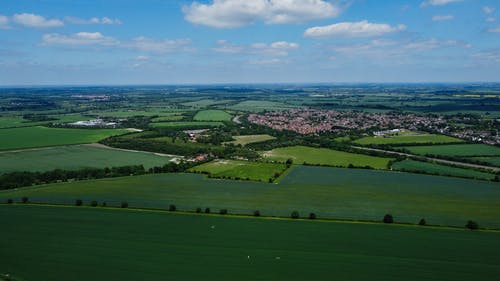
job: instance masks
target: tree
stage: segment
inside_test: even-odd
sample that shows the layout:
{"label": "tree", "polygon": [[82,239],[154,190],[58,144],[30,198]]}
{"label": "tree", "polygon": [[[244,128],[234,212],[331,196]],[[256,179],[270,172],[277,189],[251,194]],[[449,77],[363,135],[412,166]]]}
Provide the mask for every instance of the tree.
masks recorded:
{"label": "tree", "polygon": [[91,202],[91,206],[93,207],[97,207],[98,206],[98,202],[94,200]]}
{"label": "tree", "polygon": [[260,215],[260,211],[259,210],[255,210],[253,214],[255,215],[253,216],[259,217]]}
{"label": "tree", "polygon": [[104,201],[101,206],[104,207],[108,206],[107,205],[106,201],[105,203]]}
{"label": "tree", "polygon": [[426,221],[423,217],[419,222],[418,224],[421,226],[425,226],[426,225]]}
{"label": "tree", "polygon": [[121,208],[128,208],[128,202],[122,202],[121,204]]}
{"label": "tree", "polygon": [[309,219],[316,219],[316,214],[314,213],[310,213],[309,215]]}
{"label": "tree", "polygon": [[78,199],[75,201],[75,205],[77,206],[81,206],[83,203],[84,202],[80,199]]}
{"label": "tree", "polygon": [[383,219],[383,222],[386,223],[392,223],[394,222],[393,217],[391,214],[386,214]]}
{"label": "tree", "polygon": [[25,196],[21,198],[22,203],[28,203],[29,200],[28,197]]}
{"label": "tree", "polygon": [[176,211],[176,205],[172,204],[170,204],[169,207],[169,211],[173,211],[171,212]]}
{"label": "tree", "polygon": [[12,204],[13,203],[13,199],[7,199],[7,204]]}
{"label": "tree", "polygon": [[197,213],[201,213],[202,209],[199,207],[197,207],[195,211]]}
{"label": "tree", "polygon": [[205,208],[205,213],[208,213],[206,214],[210,213],[210,208]]}
{"label": "tree", "polygon": [[228,213],[227,209],[220,209],[219,213],[222,215],[226,215]]}
{"label": "tree", "polygon": [[285,163],[287,166],[291,166],[293,163],[293,159],[292,158],[288,158]]}
{"label": "tree", "polygon": [[294,219],[298,219],[300,216],[298,211],[293,211],[291,214],[291,218]]}
{"label": "tree", "polygon": [[479,228],[479,226],[477,222],[470,220],[469,220],[466,225],[466,229],[467,228],[471,230],[475,230]]}

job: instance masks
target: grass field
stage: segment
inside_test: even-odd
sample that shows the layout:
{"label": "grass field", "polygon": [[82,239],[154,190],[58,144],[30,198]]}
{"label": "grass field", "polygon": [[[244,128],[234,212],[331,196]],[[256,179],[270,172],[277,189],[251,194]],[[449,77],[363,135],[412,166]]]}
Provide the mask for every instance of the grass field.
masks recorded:
{"label": "grass field", "polygon": [[151,120],[153,122],[165,122],[174,121],[178,121],[184,118],[184,116],[180,115],[171,115],[169,116],[165,116],[157,117]]}
{"label": "grass field", "polygon": [[15,190],[0,191],[0,203],[10,198],[19,201],[22,196],[27,196],[34,202],[55,202],[73,204],[75,199],[80,198],[87,204],[92,200],[105,201],[111,206],[117,206],[123,201],[129,202],[130,206],[137,206],[155,208],[166,208],[170,204],[176,204],[180,210],[193,210],[198,207],[209,207],[215,210],[226,208],[231,213],[240,213],[251,214],[255,210],[260,210],[262,215],[289,216],[291,211],[298,210],[302,215],[313,211],[321,218],[335,218],[367,220],[379,220],[387,213],[391,213],[398,222],[416,223],[423,217],[431,224],[463,226],[468,219],[477,220],[482,227],[491,227],[500,228],[500,190],[497,183],[454,178],[381,171],[297,166],[277,184],[261,183],[257,182],[210,179],[198,174],[167,174],[140,176],[94,180],[55,184]]}
{"label": "grass field", "polygon": [[265,134],[261,134],[263,135],[250,135],[234,136],[232,137],[236,140],[229,142],[228,142],[236,145],[240,144],[240,145],[244,146],[251,143],[255,143],[262,142],[275,139],[275,137]]}
{"label": "grass field", "polygon": [[0,131],[0,150],[9,150],[29,148],[40,147],[66,145],[72,144],[91,143],[96,142],[109,136],[123,134],[128,132],[127,130],[115,129],[73,129],[59,128],[37,127],[22,127],[24,128],[2,129]]}
{"label": "grass field", "polygon": [[222,126],[225,124],[221,122],[200,121],[180,121],[178,122],[160,122],[148,124],[153,127],[188,127],[186,128],[193,127],[213,127]]}
{"label": "grass field", "polygon": [[475,160],[476,160],[489,163],[496,166],[500,166],[500,157],[471,157],[468,159]]}
{"label": "grass field", "polygon": [[49,122],[31,122],[26,120],[19,116],[13,116],[11,117],[0,117],[0,129],[5,128],[24,127],[31,126],[35,126],[39,124],[45,124]]}
{"label": "grass field", "polygon": [[423,155],[428,154],[450,156],[466,157],[467,156],[500,156],[500,148],[483,144],[458,144],[454,145],[449,145],[427,146],[419,146],[403,147],[413,153]]}
{"label": "grass field", "polygon": [[182,103],[182,105],[192,107],[199,108],[203,108],[214,105],[224,104],[232,102],[232,100],[219,100],[207,99],[204,99],[200,100]]}
{"label": "grass field", "polygon": [[175,115],[183,111],[182,110],[170,108],[160,109],[153,109],[147,110],[121,110],[99,111],[93,111],[87,113],[103,116],[121,118],[125,118],[135,116],[168,116]]}
{"label": "grass field", "polygon": [[417,171],[433,174],[437,174],[441,175],[463,177],[482,179],[491,180],[495,178],[494,174],[485,173],[469,169],[458,168],[434,163],[425,162],[410,160],[404,160],[404,161],[393,163],[392,168],[396,170]]}
{"label": "grass field", "polygon": [[275,175],[275,173],[281,174],[286,169],[286,165],[282,164],[276,164],[246,161],[226,160],[217,160],[197,166],[190,169],[191,171],[206,172],[217,177],[223,177],[235,179],[237,178],[242,179],[248,179],[266,182]]}
{"label": "grass field", "polygon": [[293,147],[278,148],[264,153],[263,156],[269,159],[279,161],[285,161],[290,158],[294,161],[295,164],[302,164],[305,162],[311,164],[316,164],[347,167],[350,164],[357,166],[369,166],[378,169],[386,169],[387,165],[391,158],[384,158],[358,154],[349,153],[345,152],[328,149],[307,147],[303,146],[295,146]]}
{"label": "grass field", "polygon": [[172,157],[161,156],[151,153],[133,152],[79,145],[77,146],[67,146],[53,147],[35,150],[16,152],[0,153],[0,174],[15,171],[47,171],[57,169],[75,170],[87,167],[100,168],[142,164],[147,169],[154,166],[162,166],[172,160]]}
{"label": "grass field", "polygon": [[462,140],[455,138],[443,135],[425,134],[420,135],[409,135],[386,137],[388,138],[372,136],[374,137],[365,137],[354,141],[354,143],[364,145],[377,144],[400,145],[410,143],[432,144],[435,143],[450,143],[463,142]]}
{"label": "grass field", "polygon": [[296,108],[296,106],[286,104],[278,102],[259,100],[247,100],[234,105],[227,107],[230,109],[239,111],[256,112],[261,112],[265,110],[285,110],[289,109]]}
{"label": "grass field", "polygon": [[1,205],[0,221],[5,231],[0,232],[0,272],[8,272],[25,280],[94,281],[193,280],[247,280],[251,281],[338,280],[451,280],[492,280],[492,276],[500,276],[500,259],[496,250],[500,247],[500,234],[496,232],[474,232],[462,230],[331,222],[278,220],[197,215],[186,215],[143,211],[74,207],[26,206],[11,206]]}
{"label": "grass field", "polygon": [[231,115],[224,111],[220,110],[205,110],[197,112],[193,119],[196,121],[230,121],[232,117]]}

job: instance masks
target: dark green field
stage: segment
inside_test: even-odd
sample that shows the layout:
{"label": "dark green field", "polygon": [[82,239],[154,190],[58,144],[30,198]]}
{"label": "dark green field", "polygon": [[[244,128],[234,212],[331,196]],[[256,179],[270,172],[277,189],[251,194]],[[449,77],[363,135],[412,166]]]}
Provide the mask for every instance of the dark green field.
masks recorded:
{"label": "dark green field", "polygon": [[425,218],[429,224],[464,226],[467,220],[477,220],[481,227],[500,228],[500,188],[498,183],[453,178],[369,170],[341,169],[299,166],[293,169],[279,184],[209,179],[197,174],[164,174],[116,178],[55,184],[15,190],[0,191],[0,202],[12,198],[19,201],[22,196],[28,196],[33,202],[55,202],[73,204],[76,199],[83,199],[85,204],[89,204],[91,200],[106,201],[108,205],[117,206],[123,201],[128,201],[131,206],[135,206],[166,209],[171,204],[176,204],[179,210],[193,210],[198,207],[210,207],[214,212],[225,207],[231,213],[251,214],[258,209],[262,215],[284,216],[288,217],[293,210],[299,211],[302,216],[306,216],[311,212],[315,212],[319,218],[335,218],[380,221],[386,213],[391,213],[397,222],[417,223],[421,218]]}
{"label": "dark green field", "polygon": [[392,168],[396,170],[410,171],[412,172],[417,171],[431,174],[435,174],[447,176],[451,176],[491,180],[495,178],[495,174],[486,173],[473,170],[448,166],[435,163],[428,162],[424,162],[412,160],[402,160],[404,161],[397,162],[392,165]]}
{"label": "dark green field", "polygon": [[0,223],[2,227],[0,234],[0,272],[13,274],[27,281],[59,281],[168,280],[287,280],[452,280],[491,280],[500,275],[500,258],[497,251],[500,247],[500,233],[405,226],[309,221],[299,221],[225,217],[202,215],[180,215],[158,212],[110,209],[94,209],[82,207],[14,206],[0,205]]}
{"label": "dark green field", "polygon": [[482,144],[456,144],[452,145],[446,145],[424,146],[418,146],[404,147],[413,153],[423,155],[428,154],[450,156],[456,156],[460,157],[469,156],[500,156],[500,148],[493,146]]}

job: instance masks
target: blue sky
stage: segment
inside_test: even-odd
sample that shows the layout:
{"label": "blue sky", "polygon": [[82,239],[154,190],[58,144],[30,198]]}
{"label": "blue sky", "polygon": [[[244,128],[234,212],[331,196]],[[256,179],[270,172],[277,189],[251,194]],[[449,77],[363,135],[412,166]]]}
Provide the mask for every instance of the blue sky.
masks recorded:
{"label": "blue sky", "polygon": [[190,84],[230,83],[379,82],[500,82],[500,0],[341,0],[337,1],[317,0],[186,0],[179,1],[143,0],[0,0],[0,85]]}

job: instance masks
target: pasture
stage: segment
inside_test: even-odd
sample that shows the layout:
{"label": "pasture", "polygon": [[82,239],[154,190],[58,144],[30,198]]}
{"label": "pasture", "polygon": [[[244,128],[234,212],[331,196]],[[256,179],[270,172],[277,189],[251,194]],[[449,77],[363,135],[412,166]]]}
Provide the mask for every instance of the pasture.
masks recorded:
{"label": "pasture", "polygon": [[292,147],[278,148],[263,153],[263,155],[266,159],[278,161],[285,161],[290,158],[294,161],[294,164],[301,164],[305,163],[319,165],[341,166],[346,167],[350,164],[357,166],[369,166],[376,169],[386,169],[389,161],[393,159],[389,158],[386,158],[350,153],[328,149],[307,147],[303,146],[296,146]]}
{"label": "pasture", "polygon": [[185,128],[200,127],[205,127],[203,128],[223,126],[225,124],[221,122],[209,121],[175,121],[173,122],[158,122],[149,124],[149,126],[154,127],[152,128],[163,127]]}
{"label": "pasture", "polygon": [[434,155],[453,156],[459,157],[476,156],[500,156],[500,148],[483,144],[455,144],[453,145],[424,146],[415,146],[403,147],[406,149],[415,154],[423,155],[430,154]]}
{"label": "pasture", "polygon": [[0,132],[0,150],[10,150],[30,148],[52,146],[56,146],[74,144],[93,143],[110,136],[123,134],[128,132],[127,130],[119,129],[74,129],[60,128],[38,127],[22,127],[24,128],[1,129]]}
{"label": "pasture", "polygon": [[266,134],[263,134],[259,135],[249,135],[233,136],[234,141],[228,142],[236,145],[240,145],[244,146],[251,143],[255,143],[262,142],[275,139],[275,137]]}
{"label": "pasture", "polygon": [[404,161],[393,163],[392,168],[396,170],[411,171],[411,172],[415,171],[446,176],[451,176],[473,178],[491,180],[495,178],[495,174],[486,173],[473,170],[448,166],[435,163],[425,162],[410,160],[402,160]]}
{"label": "pasture", "polygon": [[255,281],[334,280],[451,280],[488,280],[500,274],[500,259],[496,250],[500,247],[500,233],[391,225],[310,221],[302,221],[177,214],[162,212],[82,207],[71,207],[0,205],[0,221],[5,231],[0,232],[0,272],[10,273],[24,280],[118,281],[169,280],[247,280]]}
{"label": "pasture", "polygon": [[76,170],[83,168],[97,168],[112,167],[132,165],[143,165],[147,169],[151,167],[164,165],[174,158],[170,157],[160,156],[153,153],[125,151],[91,146],[78,145],[76,146],[63,146],[43,148],[38,150],[32,150],[13,152],[0,153],[0,174],[15,171],[48,171],[56,169]]}
{"label": "pasture", "polygon": [[286,165],[282,164],[265,163],[245,161],[227,160],[217,160],[207,163],[191,168],[190,171],[197,172],[204,172],[216,177],[222,178],[241,179],[247,179],[265,182],[268,182],[270,178],[274,178],[274,174],[280,174],[286,170]]}
{"label": "pasture", "polygon": [[39,124],[45,124],[49,122],[32,122],[28,120],[26,120],[19,116],[10,116],[8,117],[0,117],[0,129],[6,128],[23,127],[31,126],[35,126]]}
{"label": "pasture", "polygon": [[220,110],[205,110],[197,112],[193,119],[196,121],[230,121],[232,117],[231,115],[224,111]]}
{"label": "pasture", "polygon": [[483,162],[490,163],[492,165],[496,166],[500,166],[500,157],[471,157],[468,159],[481,161]]}
{"label": "pasture", "polygon": [[210,179],[198,174],[162,174],[93,180],[37,186],[15,190],[0,191],[0,203],[10,198],[19,201],[22,196],[27,196],[32,202],[41,202],[74,204],[75,199],[82,199],[87,205],[91,200],[106,201],[109,206],[119,206],[121,201],[127,201],[131,206],[163,209],[174,203],[181,210],[193,210],[198,207],[209,207],[215,210],[226,208],[231,213],[251,214],[257,209],[265,216],[289,216],[291,211],[296,210],[303,214],[314,212],[321,218],[331,218],[378,221],[387,213],[391,213],[397,222],[417,223],[422,217],[430,224],[462,226],[470,219],[478,221],[481,227],[500,228],[500,189],[498,183],[454,178],[372,170],[349,169],[297,166],[277,184],[272,184],[248,181],[239,181]]}
{"label": "pasture", "polygon": [[261,112],[266,110],[273,111],[284,110],[296,108],[296,106],[283,103],[279,102],[262,100],[247,100],[231,106],[227,108],[238,111],[255,112]]}
{"label": "pasture", "polygon": [[463,142],[463,140],[443,135],[427,134],[420,135],[403,135],[387,137],[371,136],[373,137],[365,137],[354,141],[355,144],[366,145],[402,145],[410,143],[426,144],[445,143],[452,143]]}

